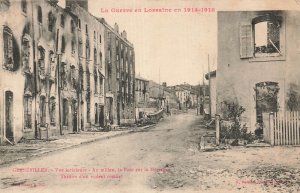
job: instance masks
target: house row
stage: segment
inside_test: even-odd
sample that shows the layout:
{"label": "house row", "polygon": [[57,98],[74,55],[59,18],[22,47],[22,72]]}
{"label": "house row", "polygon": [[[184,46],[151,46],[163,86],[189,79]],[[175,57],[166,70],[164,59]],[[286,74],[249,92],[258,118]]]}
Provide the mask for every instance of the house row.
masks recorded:
{"label": "house row", "polygon": [[[164,109],[166,113],[172,113],[172,111],[181,110],[185,110],[189,109],[198,108],[202,105],[202,109],[209,106],[207,100],[208,95],[208,87],[201,85],[193,86],[186,83],[178,85],[172,86],[167,86],[166,81],[161,84],[148,80],[139,76],[136,76],[135,86],[136,86],[135,94],[136,94],[136,119],[142,118],[144,114],[153,113],[158,111]],[[206,91],[207,95],[204,97]]]}
{"label": "house row", "polygon": [[193,86],[187,83],[182,84],[168,87],[171,89],[175,92],[176,96],[179,100],[179,109],[185,109],[196,108],[199,106],[201,99],[200,95],[201,96],[203,96],[203,91],[202,93],[203,87],[204,86],[199,86],[197,89],[197,86]]}
{"label": "house row", "polygon": [[[207,80],[210,76],[211,82],[211,105],[213,110],[213,114],[219,114],[224,119],[228,114],[228,107],[234,103],[246,109],[240,118],[242,123],[245,124],[249,131],[254,132],[259,126],[263,127],[268,124],[264,122],[266,113],[285,111],[300,111],[300,70],[299,66],[300,56],[300,39],[298,35],[300,32],[300,12],[291,10],[287,11],[283,10],[268,10],[266,11],[222,11],[218,12],[218,62],[217,71],[211,72],[207,76]],[[275,132],[275,136],[280,136],[285,135]]]}
{"label": "house row", "polygon": [[120,32],[117,23],[112,27],[102,18],[97,18],[88,12],[88,0],[77,1],[73,0],[66,0],[66,8],[57,5],[57,0],[42,0],[36,1],[22,0],[18,1],[4,0],[0,2],[0,35],[0,62],[2,66],[0,70],[0,110],[0,143],[17,143],[21,138],[32,139],[44,139],[52,136],[83,131],[95,128],[103,128],[107,125],[119,125],[125,123],[133,123],[135,119],[135,56],[133,44],[128,41],[126,31]]}
{"label": "house row", "polygon": [[167,87],[166,83],[160,84],[150,80],[148,80],[139,76],[136,76],[135,84],[136,88],[135,92],[136,96],[136,119],[138,119],[143,118],[144,114],[149,114],[157,112],[163,109],[167,113],[171,113],[171,111],[175,109],[179,109],[179,101],[175,94],[175,92]]}

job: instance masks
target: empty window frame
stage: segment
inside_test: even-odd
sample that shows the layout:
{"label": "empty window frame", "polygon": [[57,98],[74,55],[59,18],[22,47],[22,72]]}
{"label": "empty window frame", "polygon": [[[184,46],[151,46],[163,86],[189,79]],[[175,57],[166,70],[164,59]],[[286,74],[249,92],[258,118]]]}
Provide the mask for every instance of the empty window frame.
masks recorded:
{"label": "empty window frame", "polygon": [[39,5],[37,8],[37,13],[38,11],[37,15],[38,19],[38,21],[41,25],[43,23],[42,20],[42,9]]}
{"label": "empty window frame", "polygon": [[12,32],[9,28],[5,26],[3,30],[3,34],[4,56],[4,67],[8,70],[14,70],[14,57],[13,50],[14,52],[13,40],[13,36]]}

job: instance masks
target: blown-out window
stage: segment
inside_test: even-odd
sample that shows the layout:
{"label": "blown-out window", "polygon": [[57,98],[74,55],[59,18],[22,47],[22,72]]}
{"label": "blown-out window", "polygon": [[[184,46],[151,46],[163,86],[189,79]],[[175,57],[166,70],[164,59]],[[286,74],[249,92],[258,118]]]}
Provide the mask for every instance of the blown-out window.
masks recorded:
{"label": "blown-out window", "polygon": [[77,88],[77,76],[76,69],[74,65],[72,65],[71,68],[71,84],[74,90],[78,89]]}
{"label": "blown-out window", "polygon": [[55,25],[56,19],[53,13],[51,12],[49,12],[48,15],[48,29],[51,33],[52,32]]}
{"label": "blown-out window", "polygon": [[39,70],[42,72],[46,71],[45,70],[45,52],[44,48],[40,47],[38,47],[38,62]]}
{"label": "blown-out window", "polygon": [[102,68],[102,53],[101,50],[99,55],[101,56],[99,56],[100,64],[100,68]]}
{"label": "blown-out window", "polygon": [[91,107],[90,101],[90,97],[88,96],[86,101],[87,103],[87,107],[86,105],[87,109],[86,113],[87,111],[87,122],[90,123],[91,121],[90,111]]}
{"label": "blown-out window", "polygon": [[75,25],[73,20],[72,19],[70,24],[71,26],[71,32],[74,33],[75,31]]}
{"label": "blown-out window", "polygon": [[97,51],[95,47],[94,50],[94,65],[97,65]]}
{"label": "blown-out window", "polygon": [[272,56],[277,56],[282,55],[280,45],[280,37],[281,19],[277,18],[273,17],[275,18],[264,18],[256,23],[253,24],[254,28],[254,53],[255,57],[262,57],[267,56],[265,57]]}
{"label": "blown-out window", "polygon": [[100,94],[103,95],[103,78],[104,77],[100,76]]}
{"label": "blown-out window", "polygon": [[81,29],[81,21],[82,20],[78,19],[78,28]]}
{"label": "blown-out window", "polygon": [[13,58],[13,36],[11,30],[7,27],[5,27],[3,31],[4,55],[4,66],[9,70],[13,70],[14,59]]}
{"label": "blown-out window", "polygon": [[253,18],[251,23],[246,23],[244,22],[240,24],[240,58],[252,58],[256,60],[270,60],[274,59],[275,60],[284,57],[284,47],[285,41],[284,37],[285,35],[284,22],[284,18],[281,13],[275,12],[270,12]]}
{"label": "blown-out window", "polygon": [[66,43],[65,38],[66,37],[62,36],[61,47],[61,52],[64,53],[65,51]]}
{"label": "blown-out window", "polygon": [[71,45],[71,53],[73,57],[75,53],[75,42],[76,41],[72,40]]}
{"label": "blown-out window", "polygon": [[46,98],[45,96],[41,96],[40,99],[40,124],[42,127],[46,126]]}
{"label": "blown-out window", "polygon": [[38,16],[38,22],[41,23],[42,23],[42,9],[39,5],[37,8]]}
{"label": "blown-out window", "polygon": [[61,18],[60,22],[61,22],[60,24],[63,28],[65,24],[65,18],[63,14],[61,14]]}
{"label": "blown-out window", "polygon": [[79,41],[78,46],[78,50],[79,56],[81,56],[82,58],[83,52],[83,46],[82,41]]}
{"label": "blown-out window", "polygon": [[21,0],[21,7],[23,12],[26,13],[27,13],[27,1],[25,0]]}
{"label": "blown-out window", "polygon": [[98,71],[94,72],[94,92],[95,94],[98,93],[98,79],[97,72]]}

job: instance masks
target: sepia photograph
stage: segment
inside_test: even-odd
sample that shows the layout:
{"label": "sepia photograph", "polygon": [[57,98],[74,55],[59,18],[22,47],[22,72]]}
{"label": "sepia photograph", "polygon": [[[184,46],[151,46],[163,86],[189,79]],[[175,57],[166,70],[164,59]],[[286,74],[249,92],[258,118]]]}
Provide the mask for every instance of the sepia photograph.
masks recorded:
{"label": "sepia photograph", "polygon": [[159,193],[244,192],[263,193],[300,192],[300,0],[104,0],[0,0],[0,192],[7,193],[31,192],[44,193]]}

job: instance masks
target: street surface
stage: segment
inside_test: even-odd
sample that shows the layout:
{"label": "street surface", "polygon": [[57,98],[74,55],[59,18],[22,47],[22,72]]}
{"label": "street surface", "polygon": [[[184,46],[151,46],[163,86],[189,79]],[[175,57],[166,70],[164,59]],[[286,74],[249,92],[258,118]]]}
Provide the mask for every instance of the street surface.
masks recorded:
{"label": "street surface", "polygon": [[83,145],[78,147],[53,153],[30,160],[24,163],[14,164],[8,167],[0,168],[1,186],[0,192],[53,192],[57,193],[74,192],[142,193],[147,192],[257,192],[299,192],[300,180],[299,170],[300,166],[300,152],[298,147],[252,148],[239,147],[211,152],[199,151],[199,145],[200,135],[208,131],[201,127],[201,118],[191,111],[187,113],[174,115],[165,118],[155,127],[127,135]]}

